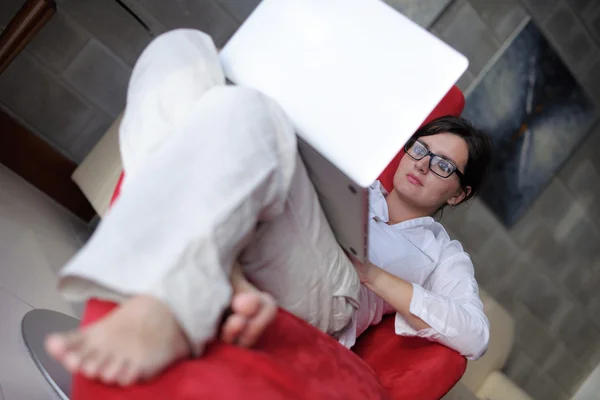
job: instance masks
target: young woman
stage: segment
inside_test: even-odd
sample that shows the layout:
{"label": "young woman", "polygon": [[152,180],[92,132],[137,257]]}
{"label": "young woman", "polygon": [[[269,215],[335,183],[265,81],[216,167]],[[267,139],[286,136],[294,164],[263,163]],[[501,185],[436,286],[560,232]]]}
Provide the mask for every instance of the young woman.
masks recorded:
{"label": "young woman", "polygon": [[222,339],[250,347],[275,315],[275,302],[350,347],[358,335],[388,312],[397,312],[395,331],[399,334],[423,336],[443,343],[472,359],[480,356],[487,346],[489,329],[479,296],[471,261],[458,242],[451,241],[441,225],[431,217],[444,206],[460,204],[478,192],[491,153],[488,139],[464,120],[448,117],[432,122],[414,134],[394,178],[394,188],[388,195],[377,181],[370,190],[370,264],[352,263],[335,240],[297,151],[294,130],[277,104],[258,92],[226,85],[211,38],[194,30],[176,30],[160,36],[149,45],[136,64],[129,85],[126,111],[120,129],[120,145],[126,177],[119,199],[87,244],[62,271],[59,288],[66,297],[76,300],[95,298],[115,301],[120,305],[102,320],[84,330],[50,336],[46,343],[49,352],[69,370],[110,383],[128,384],[152,376],[182,357],[201,354],[206,342],[215,336],[224,311],[230,304],[233,313],[224,320]]}
{"label": "young woman", "polygon": [[356,338],[370,325],[378,323],[384,314],[396,311],[395,331],[399,335],[417,335],[441,342],[472,359],[478,358],[485,351],[489,338],[489,324],[483,312],[472,263],[459,242],[451,240],[441,224],[432,217],[446,206],[457,206],[472,197],[480,188],[491,157],[490,139],[464,119],[452,117],[444,117],[433,121],[417,131],[405,146],[406,155],[402,158],[393,180],[393,190],[388,194],[378,181],[370,188],[370,264],[354,263],[362,284],[359,295],[360,308],[356,313],[352,326],[342,337],[342,343],[352,346]]}

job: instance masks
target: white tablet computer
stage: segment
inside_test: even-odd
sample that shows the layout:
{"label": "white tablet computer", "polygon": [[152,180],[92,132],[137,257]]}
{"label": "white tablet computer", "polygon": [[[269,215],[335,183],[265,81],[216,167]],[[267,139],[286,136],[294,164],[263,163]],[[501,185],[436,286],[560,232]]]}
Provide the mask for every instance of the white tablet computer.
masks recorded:
{"label": "white tablet computer", "polygon": [[361,260],[368,259],[368,187],[380,174],[467,68],[468,62],[464,56],[380,0],[263,0],[220,52],[220,58],[227,77],[235,84],[257,89],[276,100],[292,120],[298,135],[300,151],[320,198],[322,206],[340,244]]}

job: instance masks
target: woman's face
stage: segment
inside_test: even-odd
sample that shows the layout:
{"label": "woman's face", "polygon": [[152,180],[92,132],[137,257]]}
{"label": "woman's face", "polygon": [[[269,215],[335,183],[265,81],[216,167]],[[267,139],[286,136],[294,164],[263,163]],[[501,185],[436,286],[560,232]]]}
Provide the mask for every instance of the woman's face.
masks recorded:
{"label": "woman's face", "polygon": [[[459,178],[455,172],[447,178],[442,178],[429,170],[430,155],[417,161],[406,154],[402,159],[394,176],[394,189],[400,197],[414,206],[434,212],[444,204],[456,205],[460,203],[467,194],[461,187]],[[465,141],[459,136],[449,133],[441,133],[436,135],[420,137],[418,141],[426,146],[431,152],[444,158],[456,166],[460,172],[464,173],[468,158],[468,147]],[[467,188],[467,192],[471,189]]]}

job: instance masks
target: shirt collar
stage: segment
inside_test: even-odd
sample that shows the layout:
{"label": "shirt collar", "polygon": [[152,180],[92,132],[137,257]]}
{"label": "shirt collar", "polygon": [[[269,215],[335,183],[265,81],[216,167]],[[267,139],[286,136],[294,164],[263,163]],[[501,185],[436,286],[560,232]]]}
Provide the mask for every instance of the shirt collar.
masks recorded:
{"label": "shirt collar", "polygon": [[[369,217],[386,223],[389,222],[389,211],[385,197],[389,194],[377,179],[370,187],[369,194]],[[390,226],[396,229],[406,229],[419,226],[430,225],[436,221],[433,218],[429,216],[412,219],[391,225]]]}

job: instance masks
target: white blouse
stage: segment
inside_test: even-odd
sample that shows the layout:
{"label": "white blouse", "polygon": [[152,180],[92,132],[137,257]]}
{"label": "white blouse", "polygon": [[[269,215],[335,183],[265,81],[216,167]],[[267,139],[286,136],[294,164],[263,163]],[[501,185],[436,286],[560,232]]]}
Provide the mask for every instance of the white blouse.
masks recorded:
{"label": "white blouse", "polygon": [[[414,291],[409,311],[432,327],[418,331],[411,327],[400,314],[396,312],[395,331],[398,335],[423,337],[443,344],[459,352],[468,359],[478,359],[486,351],[489,340],[489,322],[484,313],[471,259],[458,241],[451,241],[443,226],[430,217],[417,218],[388,226],[389,216],[385,197],[387,193],[378,180],[369,189],[369,257],[371,262],[388,272],[413,284]],[[355,314],[350,327],[342,335],[340,342],[348,348],[353,346],[357,337],[371,325],[379,323],[384,315],[395,311],[390,305],[362,284],[359,295],[360,307]]]}

